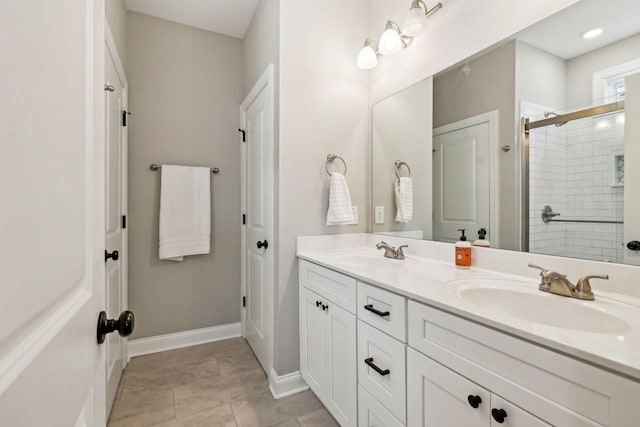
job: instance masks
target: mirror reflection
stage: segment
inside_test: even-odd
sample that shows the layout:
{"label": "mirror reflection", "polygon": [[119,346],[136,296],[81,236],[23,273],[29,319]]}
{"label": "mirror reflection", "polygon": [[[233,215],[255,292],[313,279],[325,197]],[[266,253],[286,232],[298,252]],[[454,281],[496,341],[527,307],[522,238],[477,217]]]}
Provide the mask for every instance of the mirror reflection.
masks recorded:
{"label": "mirror reflection", "polygon": [[[374,105],[373,110],[373,232],[449,242],[457,241],[463,227],[471,242],[478,238],[478,232],[486,229],[486,239],[492,247],[596,260],[640,265],[640,176],[633,179],[634,171],[624,165],[640,163],[640,152],[632,142],[640,132],[640,111],[634,114],[636,102],[640,103],[640,21],[634,18],[640,10],[640,4],[631,0],[608,1],[606,14],[597,0],[584,0],[516,35]],[[394,168],[397,161],[410,165],[411,177],[406,167]]]}

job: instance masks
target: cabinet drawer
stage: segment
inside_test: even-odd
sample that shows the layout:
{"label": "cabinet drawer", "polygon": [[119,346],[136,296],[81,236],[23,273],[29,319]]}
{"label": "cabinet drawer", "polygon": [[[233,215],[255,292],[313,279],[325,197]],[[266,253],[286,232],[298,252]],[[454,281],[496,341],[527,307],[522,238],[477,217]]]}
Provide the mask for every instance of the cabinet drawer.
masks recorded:
{"label": "cabinet drawer", "polygon": [[403,342],[406,342],[406,298],[379,288],[358,281],[357,288],[357,300],[358,304],[357,311],[358,318],[388,334]]}
{"label": "cabinet drawer", "polygon": [[496,395],[491,395],[491,406],[492,410],[503,411],[500,415],[504,415],[504,417],[495,419],[492,415],[491,426],[518,427],[552,427],[551,425],[530,414],[529,413]]}
{"label": "cabinet drawer", "polygon": [[404,424],[406,423],[406,345],[363,322],[358,319],[358,382],[374,397],[379,401],[399,420]]}
{"label": "cabinet drawer", "polygon": [[563,426],[625,426],[638,415],[637,404],[631,396],[640,396],[640,384],[572,358],[426,305],[410,301],[408,305],[408,337],[409,345],[453,370],[508,400],[552,425]]}
{"label": "cabinet drawer", "polygon": [[358,427],[405,427],[387,410],[361,386],[358,387]]}
{"label": "cabinet drawer", "polygon": [[317,265],[304,260],[300,260],[299,267],[299,275],[300,285],[308,288],[337,305],[354,314],[356,313],[356,280],[348,276]]}

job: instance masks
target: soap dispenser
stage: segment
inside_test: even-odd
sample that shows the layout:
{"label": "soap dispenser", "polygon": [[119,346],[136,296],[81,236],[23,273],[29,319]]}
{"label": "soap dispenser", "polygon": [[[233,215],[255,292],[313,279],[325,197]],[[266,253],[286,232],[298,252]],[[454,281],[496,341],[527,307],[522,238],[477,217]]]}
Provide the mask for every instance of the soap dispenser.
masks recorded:
{"label": "soap dispenser", "polygon": [[481,228],[478,232],[478,239],[474,241],[473,245],[475,246],[486,247],[490,247],[490,243],[486,238],[487,231],[483,228]]}
{"label": "soap dispenser", "polygon": [[472,258],[472,245],[467,240],[465,233],[465,229],[458,229],[461,233],[460,239],[455,245],[455,264],[457,268],[466,269],[471,268]]}

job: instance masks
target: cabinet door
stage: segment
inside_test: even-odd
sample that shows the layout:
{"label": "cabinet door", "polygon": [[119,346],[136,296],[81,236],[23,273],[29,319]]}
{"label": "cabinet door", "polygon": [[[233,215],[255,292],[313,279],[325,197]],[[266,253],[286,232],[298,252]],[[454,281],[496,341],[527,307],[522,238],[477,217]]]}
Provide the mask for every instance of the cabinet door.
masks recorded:
{"label": "cabinet door", "polygon": [[485,427],[490,425],[490,414],[491,396],[488,391],[409,347],[408,352],[408,425],[412,427],[461,427]]}
{"label": "cabinet door", "polygon": [[325,344],[326,371],[325,404],[330,412],[342,427],[356,427],[357,409],[356,347],[356,320],[354,315],[328,301],[325,313],[326,327]]}
{"label": "cabinet door", "polygon": [[491,409],[492,413],[491,418],[491,426],[494,427],[502,426],[507,427],[548,427],[552,426],[511,403],[492,393],[491,398]]}
{"label": "cabinet door", "polygon": [[398,420],[361,386],[358,386],[358,427],[404,427],[404,425]]}
{"label": "cabinet door", "polygon": [[300,287],[300,357],[301,373],[303,378],[320,400],[323,400],[326,377],[326,356],[325,341],[327,323],[325,313],[322,308],[322,301],[321,297],[306,288]]}

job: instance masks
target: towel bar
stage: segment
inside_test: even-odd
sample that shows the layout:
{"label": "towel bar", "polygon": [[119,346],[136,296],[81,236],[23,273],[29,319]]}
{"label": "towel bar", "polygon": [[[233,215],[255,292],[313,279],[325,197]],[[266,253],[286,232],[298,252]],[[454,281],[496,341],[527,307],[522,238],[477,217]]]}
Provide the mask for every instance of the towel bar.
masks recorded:
{"label": "towel bar", "polygon": [[[160,170],[162,166],[163,165],[153,163],[153,164],[150,165],[150,170],[155,171]],[[218,174],[220,171],[220,169],[216,167],[212,168],[210,168],[212,173],[214,174]]]}

